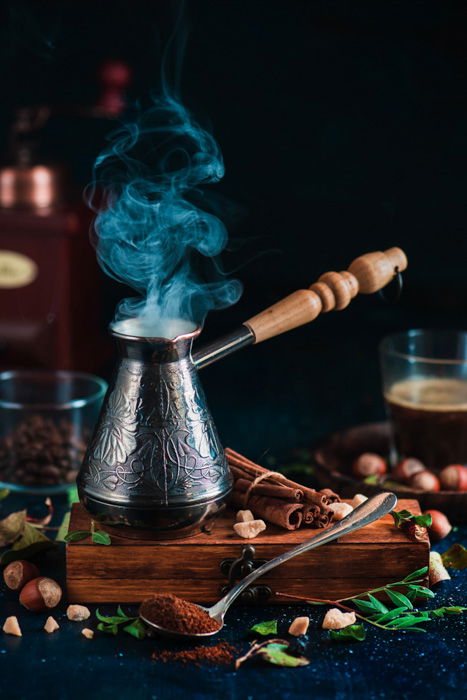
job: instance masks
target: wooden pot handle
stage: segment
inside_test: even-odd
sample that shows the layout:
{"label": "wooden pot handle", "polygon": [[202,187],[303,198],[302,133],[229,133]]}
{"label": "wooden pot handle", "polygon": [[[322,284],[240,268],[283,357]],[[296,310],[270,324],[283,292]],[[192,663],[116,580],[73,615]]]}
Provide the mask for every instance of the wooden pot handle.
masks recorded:
{"label": "wooden pot handle", "polygon": [[394,247],[383,252],[379,251],[369,253],[356,258],[346,271],[338,272],[325,272],[318,280],[307,289],[298,290],[243,323],[255,334],[255,344],[312,321],[321,313],[345,308],[358,293],[370,294],[383,288],[393,279],[396,273],[405,270],[408,264],[405,253],[400,248]]}

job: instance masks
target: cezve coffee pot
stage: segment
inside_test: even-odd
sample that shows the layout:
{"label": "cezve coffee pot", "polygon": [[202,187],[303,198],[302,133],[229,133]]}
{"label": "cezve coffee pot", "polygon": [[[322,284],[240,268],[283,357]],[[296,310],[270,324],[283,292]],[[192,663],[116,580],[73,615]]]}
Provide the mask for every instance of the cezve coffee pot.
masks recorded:
{"label": "cezve coffee pot", "polygon": [[358,293],[369,294],[381,289],[408,266],[406,256],[400,248],[392,248],[384,252],[373,252],[357,258],[345,272],[326,272],[309,289],[299,290],[248,320],[238,330],[210,345],[192,353],[192,344],[202,330],[198,327],[171,339],[124,334],[124,326],[116,324],[111,330],[118,347],[119,363],[104,403],[99,420],[78,477],[78,488],[81,501],[92,517],[110,526],[121,526],[119,531],[127,536],[142,536],[144,531],[157,538],[183,536],[190,532],[195,533],[206,520],[216,514],[230,492],[232,481],[228,465],[200,383],[197,370],[247,345],[258,343],[314,320],[320,313],[345,308]]}

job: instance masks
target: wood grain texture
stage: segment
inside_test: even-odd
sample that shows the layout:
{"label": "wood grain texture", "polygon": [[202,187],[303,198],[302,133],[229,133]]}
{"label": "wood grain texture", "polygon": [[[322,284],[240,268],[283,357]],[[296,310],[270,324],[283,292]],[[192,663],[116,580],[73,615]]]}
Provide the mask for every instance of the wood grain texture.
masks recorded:
{"label": "wood grain texture", "polygon": [[320,276],[319,280],[306,289],[300,289],[249,319],[244,324],[252,330],[255,336],[255,344],[310,322],[318,317],[320,313],[345,308],[358,293],[368,294],[380,290],[392,280],[396,270],[403,271],[407,266],[407,259],[404,252],[399,248],[394,247],[383,252],[377,251],[363,255],[355,259],[346,271],[341,272],[329,271]]}
{"label": "wood grain texture", "polygon": [[[95,579],[73,579],[69,581],[67,589],[68,599],[71,603],[137,603],[157,593],[172,593],[185,599],[200,603],[211,604],[220,599],[225,582],[212,579],[196,581],[196,585],[185,579],[160,579],[156,580],[134,579],[125,581],[115,578],[97,582]],[[303,601],[295,601],[275,595],[279,592],[305,597],[337,599],[365,592],[370,586],[376,588],[397,580],[397,577],[368,579],[363,578],[348,580],[340,578],[336,579],[295,579],[291,581],[270,578],[265,576],[257,582],[269,586],[274,594],[266,603],[303,604]]]}
{"label": "wood grain texture", "polygon": [[[201,602],[214,601],[227,581],[220,570],[220,563],[225,559],[234,559],[240,556],[243,546],[248,543],[255,547],[257,559],[268,560],[315,535],[318,531],[306,528],[291,532],[271,526],[254,540],[245,540],[236,536],[232,529],[235,513],[226,510],[216,522],[211,534],[201,533],[195,537],[165,541],[135,540],[112,535],[112,546],[94,545],[90,539],[74,543],[67,544],[67,578],[68,596],[71,602],[131,602],[141,600],[152,592],[170,590],[178,595]],[[275,590],[317,597],[328,595],[342,597],[379,585],[376,581],[386,582],[400,579],[412,571],[428,564],[429,541],[413,542],[401,531],[395,528],[391,516],[386,516],[380,520],[340,539],[289,561],[260,580]],[[73,504],[70,530],[89,529],[90,519],[80,504]],[[416,514],[420,512],[417,502],[401,500],[397,509],[407,508]]]}
{"label": "wood grain texture", "polygon": [[312,321],[319,315],[322,309],[322,304],[320,298],[313,290],[298,290],[290,295],[243,323],[252,330],[255,336],[255,343],[259,343]]}

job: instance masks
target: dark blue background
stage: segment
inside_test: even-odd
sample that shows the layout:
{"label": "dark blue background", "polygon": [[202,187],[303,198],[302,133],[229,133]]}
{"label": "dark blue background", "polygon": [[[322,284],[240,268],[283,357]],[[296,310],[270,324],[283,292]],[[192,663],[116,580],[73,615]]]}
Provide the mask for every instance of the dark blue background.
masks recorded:
{"label": "dark blue background", "polygon": [[[390,331],[413,327],[464,327],[467,310],[466,241],[467,141],[466,117],[467,73],[467,15],[464,2],[402,2],[275,0],[193,0],[187,4],[188,41],[182,72],[182,96],[198,117],[209,122],[225,156],[226,177],[217,190],[236,203],[228,217],[231,243],[223,264],[244,282],[244,296],[234,308],[209,315],[203,337],[214,338],[296,288],[309,286],[325,269],[344,269],[357,254],[394,245],[405,247],[411,261],[400,305],[384,306],[375,297],[355,301],[352,308],[241,353],[203,371],[203,382],[223,441],[253,457],[309,444],[323,433],[383,416],[377,357],[378,340]],[[19,610],[14,593],[4,593],[2,615],[20,613],[24,638],[0,637],[1,696],[21,699],[82,697],[119,698],[285,698],[460,698],[465,680],[465,621],[460,617],[430,623],[427,634],[379,634],[369,629],[367,641],[351,646],[328,646],[318,628],[322,613],[313,610],[308,668],[288,670],[250,665],[235,673],[229,670],[186,668],[149,661],[155,641],[138,642],[130,637],[83,639],[79,624],[66,623],[60,611],[61,631],[49,637],[40,631],[43,618]],[[99,2],[10,0],[0,6],[0,64],[2,71],[0,129],[5,141],[14,107],[32,104],[91,104],[97,95],[96,66],[107,57],[124,58],[134,70],[131,101],[145,95],[159,85],[161,50],[173,26],[176,3],[105,1]],[[108,124],[55,118],[44,134],[43,153],[71,163],[79,187],[89,179],[92,161],[101,148]],[[278,615],[284,624],[303,607],[232,610],[223,636],[245,649],[244,633],[252,623]],[[465,574],[454,573],[452,582],[443,584],[436,603],[463,604]],[[101,322],[109,323],[115,302],[125,291],[102,278]],[[63,551],[48,556],[44,572],[63,578]],[[449,540],[458,541],[465,532],[458,531]],[[99,369],[108,378],[111,365]]]}
{"label": "dark blue background", "polygon": [[[444,700],[464,697],[467,684],[466,663],[467,619],[466,614],[436,620],[425,625],[427,631],[407,633],[381,631],[366,625],[367,635],[365,642],[349,644],[329,643],[327,632],[320,628],[325,609],[304,605],[292,606],[234,607],[228,612],[225,628],[211,643],[225,638],[238,649],[238,655],[245,653],[249,645],[248,629],[259,621],[279,619],[278,635],[285,634],[292,619],[298,615],[309,615],[311,622],[306,655],[310,660],[309,667],[285,669],[250,661],[235,672],[232,667],[201,667],[151,661],[150,656],[155,649],[179,649],[192,647],[164,639],[137,640],[123,633],[116,637],[97,634],[92,641],[81,636],[82,627],[97,627],[94,615],[87,622],[75,623],[66,620],[66,602],[52,613],[62,627],[50,636],[41,630],[48,614],[28,612],[19,605],[17,594],[7,589],[2,582],[0,622],[8,615],[17,615],[23,632],[22,639],[0,633],[0,696],[9,700],[67,700],[71,698],[127,699],[142,700],[208,699],[247,700],[287,700],[313,698],[317,700],[374,700],[378,699],[425,700]],[[466,572],[451,571],[452,580],[438,584],[436,598],[420,606],[428,609],[446,605],[466,605],[465,589]],[[43,574],[52,576],[64,585],[64,544],[55,551],[44,553],[37,561]],[[467,531],[463,526],[435,547],[442,552],[454,542],[466,540]],[[0,516],[24,504],[23,500],[10,496],[0,504]],[[54,499],[58,522],[66,505],[63,499]],[[113,614],[116,606],[101,606],[100,611]],[[126,611],[136,613],[136,607],[123,606]],[[89,606],[93,614],[97,606]]]}
{"label": "dark blue background", "polygon": [[[208,316],[203,338],[212,339],[293,290],[310,285],[326,269],[344,269],[357,254],[396,245],[406,248],[410,263],[403,300],[397,308],[383,308],[375,298],[354,301],[353,308],[324,318],[203,371],[203,380],[223,441],[256,456],[267,450],[307,444],[321,433],[382,416],[383,408],[379,390],[377,341],[391,330],[421,326],[464,327],[467,310],[466,246],[467,137],[465,115],[467,88],[467,20],[464,2],[397,2],[289,0],[192,0],[185,4],[184,17],[188,37],[181,73],[182,98],[202,121],[210,124],[225,156],[226,176],[216,189],[236,204],[225,213],[230,233],[230,251],[224,255],[224,265],[244,282],[244,296],[235,307]],[[160,86],[160,59],[180,3],[106,0],[100,2],[10,0],[1,5],[0,61],[3,83],[0,125],[4,137],[14,107],[26,104],[91,104],[98,94],[96,68],[105,57],[126,59],[134,72],[129,102],[145,97]],[[71,163],[77,185],[86,183],[109,124],[57,117],[48,125],[42,145],[44,155]],[[102,325],[110,321],[115,303],[126,291],[102,277]],[[108,378],[111,363],[98,370]]]}

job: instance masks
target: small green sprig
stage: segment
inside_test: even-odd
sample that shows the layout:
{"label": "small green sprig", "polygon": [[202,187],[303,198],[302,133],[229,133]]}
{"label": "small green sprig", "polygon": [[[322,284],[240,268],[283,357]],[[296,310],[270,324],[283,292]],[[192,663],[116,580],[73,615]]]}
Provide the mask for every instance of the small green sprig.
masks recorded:
{"label": "small green sprig", "polygon": [[97,628],[98,630],[107,634],[117,635],[120,629],[137,638],[138,639],[143,639],[146,635],[146,628],[140,617],[128,617],[123,611],[120,604],[117,609],[117,614],[113,616],[103,616],[97,608],[96,613],[96,617],[99,621]]}
{"label": "small green sprig", "polygon": [[[331,605],[350,612],[355,612],[356,617],[378,628],[390,631],[398,630],[411,631],[427,631],[419,625],[447,615],[460,614],[467,610],[465,606],[450,606],[421,611],[414,608],[413,602],[417,598],[431,599],[435,597],[435,593],[423,585],[429,567],[424,567],[413,572],[400,581],[388,584],[357,595],[337,600],[329,600],[303,597],[277,592],[277,596],[299,599],[314,605]],[[385,603],[375,597],[374,593],[384,593],[389,600]],[[356,608],[350,607],[347,603],[352,604]],[[403,589],[402,591],[393,589]]]}
{"label": "small green sprig", "polygon": [[432,518],[431,514],[417,515],[412,514],[409,510],[404,510],[396,512],[391,510],[391,514],[394,520],[395,526],[399,528],[404,528],[408,523],[413,523],[421,527],[430,527],[432,523]]}
{"label": "small green sprig", "polygon": [[91,530],[79,530],[69,531],[63,538],[64,541],[69,543],[73,542],[77,542],[87,538],[91,537],[93,543],[107,546],[111,544],[111,538],[109,534],[102,530],[96,530],[94,520],[91,520]]}

